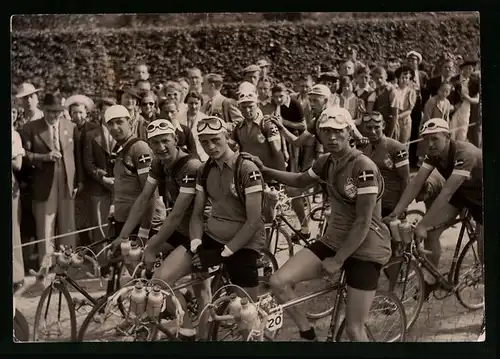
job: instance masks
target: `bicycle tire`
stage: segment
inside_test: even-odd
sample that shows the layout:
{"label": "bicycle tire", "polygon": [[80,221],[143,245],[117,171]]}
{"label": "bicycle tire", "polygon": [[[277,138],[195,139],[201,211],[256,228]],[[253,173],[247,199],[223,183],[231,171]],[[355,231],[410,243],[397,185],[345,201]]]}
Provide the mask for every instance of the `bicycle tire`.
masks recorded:
{"label": "bicycle tire", "polygon": [[104,297],[97,303],[87,315],[82,323],[82,324],[79,330],[75,341],[78,342],[84,342],[84,335],[88,328],[91,321],[97,312],[102,311],[107,304],[107,301],[109,297]]}
{"label": "bicycle tire", "polygon": [[[407,334],[406,325],[406,316],[405,311],[403,305],[396,295],[392,293],[384,291],[377,291],[377,292],[374,298],[374,302],[377,297],[381,297],[391,302],[395,307],[397,311],[401,317],[401,322],[399,330],[399,334],[390,340],[384,341],[382,342],[404,342],[406,339],[406,332]],[[338,342],[342,342],[342,336],[344,333],[346,325],[346,320],[344,317],[336,334],[335,341]],[[369,332],[373,332],[369,328],[367,324],[365,324]]]}
{"label": "bicycle tire", "polygon": [[60,281],[51,283],[42,293],[40,299],[38,303],[35,315],[34,326],[32,336],[32,341],[38,341],[38,327],[40,323],[41,318],[44,305],[46,300],[50,300],[49,295],[51,295],[54,288],[58,290],[62,295],[61,300],[63,296],[68,304],[68,309],[70,313],[70,341],[76,341],[77,332],[76,313],[73,301],[71,296],[65,284]]}
{"label": "bicycle tire", "polygon": [[[464,263],[465,258],[468,251],[470,249],[474,250],[473,245],[477,242],[477,238],[472,238],[474,239],[470,239],[461,252],[458,259],[454,274],[454,284],[458,286],[460,279],[460,269]],[[483,297],[483,301],[479,304],[472,305],[467,303],[463,295],[463,290],[457,290],[455,294],[459,302],[466,308],[472,310],[476,310],[480,309],[484,307],[484,294]]]}
{"label": "bicycle tire", "polygon": [[15,311],[15,315],[13,321],[13,329],[14,341],[19,342],[28,342],[30,337],[29,334],[29,325],[24,315],[17,309]]}
{"label": "bicycle tire", "polygon": [[[278,252],[278,248],[280,251],[284,250],[288,250],[288,256],[290,257],[294,255],[294,245],[292,241],[288,232],[281,225],[277,227],[271,227],[270,230],[273,236],[277,236],[274,247],[274,252],[270,249],[268,250],[275,256]],[[266,240],[267,248],[271,247],[272,242],[272,238],[269,237],[266,232]],[[286,247],[282,245],[280,248],[279,242],[279,238],[280,240],[279,234],[285,239],[286,243]]]}
{"label": "bicycle tire", "polygon": [[[404,293],[398,294],[393,292],[398,298],[401,302],[405,308],[405,312],[407,321],[407,331],[409,331],[414,325],[420,313],[422,308],[425,301],[423,290],[425,286],[424,276],[421,268],[415,260],[411,259],[408,260],[402,257],[400,257],[392,260],[388,263],[382,268],[382,272],[386,277],[384,269],[389,267],[393,265],[397,265],[403,262],[408,263],[411,268],[415,273],[418,284],[419,289],[417,293],[409,293],[413,298],[417,297],[417,304],[413,312],[410,315],[406,309],[405,302],[406,302],[405,298],[400,298]],[[401,266],[398,275],[398,279],[403,270],[404,266]],[[406,288],[406,293],[408,293],[408,288]],[[406,273],[402,274],[406,276]],[[388,288],[382,288],[385,290]]]}
{"label": "bicycle tire", "polygon": [[[217,321],[212,321],[209,323],[208,330],[207,341],[219,341],[218,336],[219,330],[221,326],[221,322]],[[219,315],[223,315],[226,310],[229,303],[229,296],[225,296],[228,298],[215,309],[216,314]],[[279,330],[274,333],[276,337]],[[226,328],[229,326],[225,325],[222,327]],[[265,280],[264,278],[261,279]],[[264,284],[266,284],[265,281]]]}

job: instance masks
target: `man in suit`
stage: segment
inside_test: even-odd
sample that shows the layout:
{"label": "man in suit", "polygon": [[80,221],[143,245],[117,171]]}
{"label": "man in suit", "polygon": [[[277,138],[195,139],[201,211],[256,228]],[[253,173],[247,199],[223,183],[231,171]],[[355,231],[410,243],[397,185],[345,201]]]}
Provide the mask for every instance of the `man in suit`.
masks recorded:
{"label": "man in suit", "polygon": [[227,124],[231,123],[235,125],[243,121],[243,117],[235,101],[224,96],[220,93],[223,83],[223,77],[218,74],[209,74],[205,76],[203,85],[204,87],[204,91],[208,96],[208,100],[204,105],[201,111],[202,112],[209,116],[215,116],[223,119]]}
{"label": "man in suit", "polygon": [[[419,128],[422,118],[422,113],[425,105],[424,98],[428,100],[429,96],[425,92],[428,79],[427,73],[419,69],[422,62],[422,55],[416,51],[411,51],[407,53],[406,58],[407,65],[414,70],[415,74],[413,82],[413,87],[415,90],[417,95],[415,105],[411,113],[411,134],[410,139],[411,141],[416,140],[419,136]],[[417,150],[417,143],[411,143],[409,151],[410,163],[412,167],[416,166],[418,161]]]}
{"label": "man in suit", "polygon": [[[73,232],[75,228],[74,207],[74,198],[78,190],[77,188],[82,186],[82,178],[76,165],[79,154],[79,146],[76,125],[64,119],[63,114],[64,109],[62,99],[59,95],[45,94],[42,104],[43,118],[27,123],[22,130],[22,139],[28,163],[33,166],[33,175],[35,179],[32,184],[33,209],[36,223],[38,239],[50,238],[55,235],[55,227],[57,222],[58,235]],[[53,239],[39,243],[39,258],[40,264],[46,253],[53,252]],[[57,240],[61,244],[75,246],[76,244],[74,235],[68,235]]]}
{"label": "man in suit", "polygon": [[[111,156],[112,150],[116,144],[115,140],[113,139],[103,121],[103,115],[107,108],[117,103],[113,98],[102,98],[98,103],[98,107],[100,115],[100,123],[98,127],[88,132],[83,147],[82,160],[85,172],[87,176],[86,189],[86,193],[90,196],[91,204],[91,223],[93,227],[101,224],[106,223],[109,209],[111,205],[112,195],[112,189],[114,184],[113,169],[113,165],[111,161]],[[107,228],[103,228],[103,233],[98,229],[94,230],[91,236],[92,241],[96,242],[104,239],[102,233],[107,234]]]}
{"label": "man in suit", "polygon": [[[436,95],[440,87],[442,82],[450,82],[455,85],[457,83],[459,76],[455,76],[455,72],[456,68],[454,60],[450,58],[446,58],[441,65],[441,75],[434,77],[429,79],[425,87],[422,91],[422,95],[423,105],[432,96]],[[454,104],[454,90],[448,98],[453,106]]]}

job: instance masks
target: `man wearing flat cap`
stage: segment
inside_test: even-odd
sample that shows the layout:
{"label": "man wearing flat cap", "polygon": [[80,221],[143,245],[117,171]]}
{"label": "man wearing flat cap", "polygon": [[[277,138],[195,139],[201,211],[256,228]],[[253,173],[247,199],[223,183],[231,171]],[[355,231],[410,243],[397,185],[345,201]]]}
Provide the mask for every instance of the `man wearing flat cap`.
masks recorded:
{"label": "man wearing flat cap", "polygon": [[214,116],[223,119],[226,123],[235,125],[243,121],[243,116],[238,108],[235,100],[228,98],[221,94],[221,89],[223,85],[223,78],[220,74],[211,73],[205,76],[203,86],[204,92],[208,97],[208,99],[200,111],[204,113],[208,116]]}
{"label": "man wearing flat cap", "polygon": [[[51,238],[56,234],[56,223],[58,235],[75,231],[74,220],[74,200],[77,190],[77,183],[82,183],[82,175],[76,166],[79,146],[76,126],[63,118],[64,107],[60,95],[45,94],[42,104],[43,118],[29,122],[24,127],[21,132],[22,141],[28,163],[33,166],[33,175],[36,180],[32,183],[32,188],[33,209],[36,223],[38,239]],[[40,264],[46,253],[53,252],[53,239],[38,244]],[[57,239],[59,243],[75,247],[76,243],[74,234]]]}
{"label": "man wearing flat cap", "polygon": [[[419,52],[412,50],[407,53],[406,60],[407,65],[413,70],[415,74],[413,82],[413,87],[416,92],[416,101],[413,109],[411,113],[411,133],[410,140],[413,141],[419,137],[419,129],[422,119],[422,114],[425,104],[424,99],[428,99],[429,95],[425,93],[427,84],[429,78],[427,73],[419,69],[422,62],[422,56]],[[410,162],[413,167],[415,167],[418,161],[417,150],[417,143],[412,143],[409,148]]]}
{"label": "man wearing flat cap", "polygon": [[252,64],[244,69],[243,72],[243,81],[246,81],[251,83],[255,86],[259,85],[258,84],[259,79],[261,75],[261,69],[258,65]]}

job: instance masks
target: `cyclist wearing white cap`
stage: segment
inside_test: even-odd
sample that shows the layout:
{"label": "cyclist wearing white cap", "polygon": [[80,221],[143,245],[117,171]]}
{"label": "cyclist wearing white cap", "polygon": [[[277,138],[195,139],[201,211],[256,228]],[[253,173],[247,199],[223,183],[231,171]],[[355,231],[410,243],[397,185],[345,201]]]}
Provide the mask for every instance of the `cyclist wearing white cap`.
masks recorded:
{"label": "cyclist wearing white cap", "polygon": [[[147,271],[151,271],[157,256],[160,252],[170,252],[160,268],[155,270],[154,277],[160,279],[173,286],[177,280],[192,272],[189,232],[189,227],[195,194],[196,174],[201,163],[197,158],[192,157],[177,146],[176,129],[169,120],[159,119],[150,123],[147,127],[148,142],[155,156],[145,185],[133,206],[120,234],[120,238],[128,236],[139,222],[150,201],[154,198],[157,187],[165,202],[174,203],[172,210],[163,223],[158,233],[149,240],[144,252],[144,261]],[[199,299],[201,308],[205,306],[209,297],[205,285],[193,287]],[[193,328],[187,309],[182,326],[189,329]],[[185,304],[184,297],[178,296],[182,306]],[[171,305],[168,309],[175,310],[175,306]]]}
{"label": "cyclist wearing white cap", "polygon": [[[229,147],[226,122],[216,117],[209,117],[199,121],[197,127],[200,142],[210,159],[199,168],[197,177],[195,202],[190,227],[191,249],[196,254],[193,258],[193,264],[200,272],[223,261],[232,283],[238,285],[246,290],[252,298],[256,299],[258,284],[258,261],[260,257],[260,250],[264,244],[264,224],[262,218],[262,202],[263,182],[261,173],[255,164],[241,157]],[[208,198],[211,202],[212,209],[204,226],[204,211]],[[240,195],[245,197],[242,202]],[[234,173],[238,167],[239,171]]]}
{"label": "cyclist wearing white cap", "polygon": [[[152,159],[152,152],[147,143],[139,139],[133,134],[130,115],[129,111],[123,105],[112,105],[105,111],[104,118],[107,127],[111,135],[116,141],[116,145],[112,152],[115,154],[114,172],[113,203],[111,206],[109,216],[114,218],[116,222],[115,229],[115,233],[119,233],[124,225],[136,199],[140,194],[145,185]],[[151,224],[155,201],[151,200],[150,206],[141,219],[140,228],[136,228],[135,232],[141,237],[148,238]]]}
{"label": "cyclist wearing white cap", "polygon": [[[482,234],[483,215],[482,210],[482,151],[470,143],[451,140],[448,122],[442,119],[436,118],[427,121],[422,127],[421,134],[427,149],[427,154],[424,159],[422,166],[406,188],[394,210],[385,220],[389,221],[403,213],[411,202],[416,198],[433,170],[437,169],[446,181],[440,193],[434,201],[432,205],[415,229],[416,238],[424,239],[425,248],[433,253],[428,258],[434,266],[438,268],[441,252],[441,248],[439,239],[444,228],[428,233],[427,228],[439,225],[457,217],[461,209],[467,208],[476,222],[478,233],[478,246],[480,259],[483,263]],[[436,280],[431,276],[427,276],[426,296],[436,289],[438,284],[432,282]]]}
{"label": "cyclist wearing white cap", "polygon": [[[301,188],[318,183],[324,183],[331,206],[331,213],[325,235],[289,259],[270,279],[271,287],[281,301],[285,302],[296,297],[292,287],[296,283],[321,277],[324,270],[332,274],[343,268],[346,270],[348,290],[347,306],[346,310],[347,332],[353,341],[368,341],[364,327],[377,286],[381,268],[389,259],[391,254],[390,235],[386,226],[382,223],[380,199],[383,191],[382,177],[376,164],[358,150],[351,147],[349,141],[352,131],[352,119],[343,112],[339,112],[335,107],[324,110],[319,120],[317,134],[327,154],[321,155],[308,171],[300,173],[291,173],[269,169],[256,160],[263,173],[289,186]],[[307,340],[316,340],[315,331],[304,314],[296,308],[289,308],[289,315],[293,318],[299,329],[301,337]]]}

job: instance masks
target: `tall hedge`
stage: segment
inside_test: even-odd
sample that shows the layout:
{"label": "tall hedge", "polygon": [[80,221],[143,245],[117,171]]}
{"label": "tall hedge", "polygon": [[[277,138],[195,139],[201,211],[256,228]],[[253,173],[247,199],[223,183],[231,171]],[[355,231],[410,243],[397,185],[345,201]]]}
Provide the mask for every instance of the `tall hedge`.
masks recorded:
{"label": "tall hedge", "polygon": [[358,44],[362,60],[378,61],[390,55],[403,56],[410,50],[420,51],[428,62],[433,62],[445,51],[463,55],[478,54],[480,34],[479,18],[474,15],[444,19],[402,20],[371,20],[351,22],[345,21],[325,23],[283,23],[207,26],[165,29],[113,29],[72,32],[68,31],[22,32],[12,34],[12,80],[14,88],[24,81],[34,81],[48,89],[66,88],[89,94],[102,94],[114,90],[120,82],[128,79],[135,64],[142,59],[149,64],[154,79],[165,80],[178,77],[186,67],[197,66],[204,72],[217,72],[223,74],[229,87],[241,80],[241,70],[263,56],[273,60],[274,76],[283,81],[295,81],[300,74],[311,73],[313,66],[331,63],[332,59],[342,56],[348,44]]}

